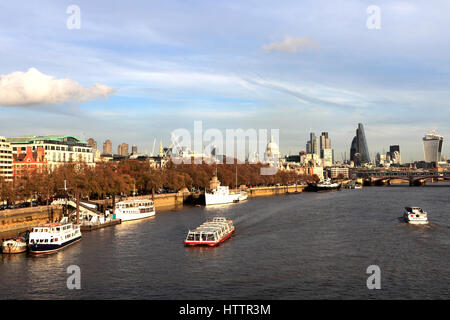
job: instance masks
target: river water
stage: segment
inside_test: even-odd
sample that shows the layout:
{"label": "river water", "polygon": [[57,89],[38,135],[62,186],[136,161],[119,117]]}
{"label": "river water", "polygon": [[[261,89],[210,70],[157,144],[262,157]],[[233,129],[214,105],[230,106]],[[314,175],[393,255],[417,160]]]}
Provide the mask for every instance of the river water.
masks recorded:
{"label": "river water", "polygon": [[[0,299],[7,299],[423,299],[450,299],[450,188],[448,184],[439,183],[423,187],[396,186],[384,187],[366,187],[360,190],[346,190],[330,193],[304,193],[252,199],[242,203],[213,208],[195,207],[158,213],[155,217],[90,232],[84,232],[82,241],[52,255],[35,257],[24,254],[13,256],[3,255],[0,264]],[[210,217],[225,216],[234,220],[236,232],[232,238],[215,248],[187,248],[182,245],[189,228],[193,229]],[[419,206],[429,213],[430,226],[411,226],[399,220],[404,206]],[[381,290],[368,290],[366,283],[369,276],[366,272],[369,265],[379,265],[381,273]],[[78,265],[81,271],[81,290],[67,289],[67,268],[71,265]]]}

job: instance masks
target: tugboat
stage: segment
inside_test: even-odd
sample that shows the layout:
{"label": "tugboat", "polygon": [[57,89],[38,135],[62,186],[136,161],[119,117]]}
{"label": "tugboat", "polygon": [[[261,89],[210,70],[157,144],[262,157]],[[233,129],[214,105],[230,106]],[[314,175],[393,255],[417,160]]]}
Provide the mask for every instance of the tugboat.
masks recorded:
{"label": "tugboat", "polygon": [[2,252],[5,254],[9,254],[22,253],[27,251],[27,244],[29,233],[29,231],[26,231],[26,232],[19,234],[19,236],[13,239],[11,239],[7,240],[2,243]]}
{"label": "tugboat", "polygon": [[419,207],[405,207],[404,212],[404,216],[405,222],[412,224],[428,224],[427,212],[425,212]]}
{"label": "tugboat", "polygon": [[81,235],[80,226],[67,221],[69,220],[65,217],[58,223],[50,223],[42,224],[36,227],[33,227],[29,237],[29,247],[30,253],[37,254],[48,254],[56,252],[76,242],[81,240]]}
{"label": "tugboat", "polygon": [[186,246],[216,246],[223,242],[231,236],[235,229],[232,220],[228,220],[223,217],[216,217],[204,223],[194,230],[193,231],[189,230],[188,234],[184,242]]}
{"label": "tugboat", "polygon": [[340,190],[341,186],[341,183],[333,183],[332,184],[331,179],[327,178],[324,182],[320,183],[312,183],[308,182],[309,189],[312,191],[317,191],[315,192],[324,191],[336,191]]}

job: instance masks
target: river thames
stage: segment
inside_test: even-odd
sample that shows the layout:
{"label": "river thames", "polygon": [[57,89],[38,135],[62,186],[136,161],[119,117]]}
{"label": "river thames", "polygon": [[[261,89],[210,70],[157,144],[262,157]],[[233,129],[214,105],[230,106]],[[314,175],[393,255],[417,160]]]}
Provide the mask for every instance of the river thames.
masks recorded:
{"label": "river thames", "polygon": [[[82,241],[52,255],[35,257],[24,254],[10,256],[3,255],[0,264],[0,299],[450,299],[450,188],[448,184],[440,183],[422,187],[397,186],[383,187],[366,187],[360,190],[346,190],[330,193],[305,193],[250,199],[246,202],[213,208],[193,207],[158,213],[155,217],[90,232],[84,232]],[[223,216],[233,219],[236,230],[235,235],[219,247],[211,248],[184,247],[183,242],[188,230],[195,228],[207,219],[215,216]],[[400,220],[404,206],[419,206],[429,213],[429,226],[411,226]],[[366,283],[369,276],[366,272],[369,265],[379,265],[381,272],[381,290],[368,290]],[[71,265],[78,265],[81,271],[81,290],[67,289],[67,268]]]}

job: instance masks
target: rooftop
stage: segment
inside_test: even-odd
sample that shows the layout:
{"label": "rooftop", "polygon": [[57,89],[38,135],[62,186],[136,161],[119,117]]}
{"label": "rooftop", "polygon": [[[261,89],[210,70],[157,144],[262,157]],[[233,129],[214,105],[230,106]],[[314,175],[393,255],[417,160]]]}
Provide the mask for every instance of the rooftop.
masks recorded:
{"label": "rooftop", "polygon": [[13,144],[28,144],[33,143],[36,141],[44,141],[52,143],[64,144],[73,145],[83,145],[87,146],[87,142],[81,140],[74,136],[65,136],[49,135],[47,136],[28,136],[11,138],[7,138],[7,141]]}

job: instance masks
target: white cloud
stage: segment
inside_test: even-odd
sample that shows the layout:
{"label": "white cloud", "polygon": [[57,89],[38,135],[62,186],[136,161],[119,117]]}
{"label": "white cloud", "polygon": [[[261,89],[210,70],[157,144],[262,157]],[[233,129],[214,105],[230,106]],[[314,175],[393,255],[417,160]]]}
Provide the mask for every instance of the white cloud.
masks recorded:
{"label": "white cloud", "polygon": [[63,79],[55,79],[54,76],[44,74],[34,68],[31,68],[26,72],[17,71],[6,75],[0,75],[0,105],[7,106],[20,106],[49,105],[62,104],[70,102],[84,102],[94,100],[100,98],[107,98],[115,92],[115,90],[105,85],[99,83],[95,83],[88,88],[84,87],[76,81],[67,78]]}
{"label": "white cloud", "polygon": [[319,44],[313,40],[309,38],[305,37],[300,37],[294,38],[287,36],[282,42],[276,42],[265,45],[263,45],[263,49],[268,52],[273,51],[281,51],[290,52],[294,53],[303,51],[309,49],[319,49]]}

